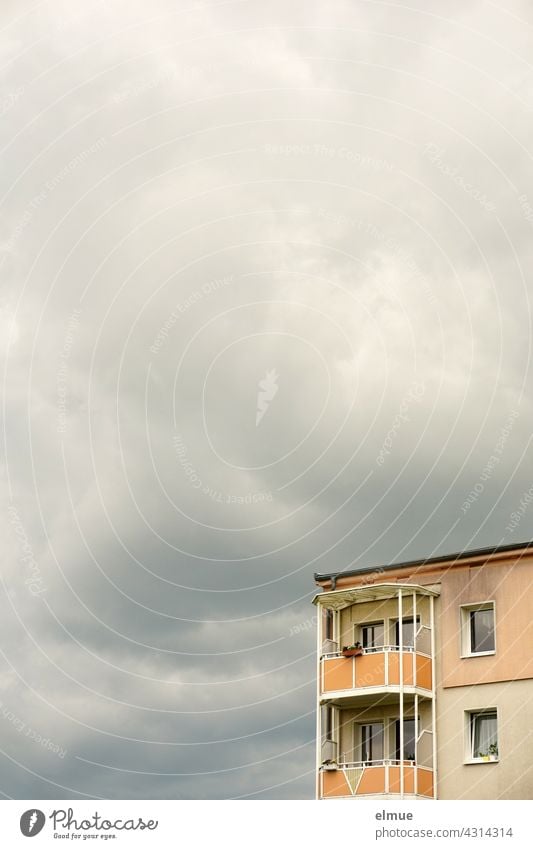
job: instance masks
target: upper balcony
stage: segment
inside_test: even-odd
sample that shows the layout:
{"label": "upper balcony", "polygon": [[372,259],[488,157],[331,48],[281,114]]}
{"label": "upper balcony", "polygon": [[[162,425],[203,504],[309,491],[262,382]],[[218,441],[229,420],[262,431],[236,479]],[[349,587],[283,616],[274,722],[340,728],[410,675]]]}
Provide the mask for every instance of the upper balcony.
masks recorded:
{"label": "upper balcony", "polygon": [[[318,617],[319,685],[319,698],[321,702],[361,705],[377,694],[394,699],[399,694],[431,698],[434,694],[434,598],[439,594],[435,588],[413,584],[377,583],[320,593],[314,600],[321,612]],[[351,652],[341,650],[343,646],[351,646]]]}
{"label": "upper balcony", "polygon": [[377,691],[394,693],[399,692],[401,684],[406,694],[417,692],[424,697],[432,697],[432,655],[407,647],[400,651],[399,646],[384,646],[370,649],[361,649],[358,655],[346,657],[340,652],[328,653],[322,656],[320,664],[320,694],[323,699],[331,700],[369,695]]}

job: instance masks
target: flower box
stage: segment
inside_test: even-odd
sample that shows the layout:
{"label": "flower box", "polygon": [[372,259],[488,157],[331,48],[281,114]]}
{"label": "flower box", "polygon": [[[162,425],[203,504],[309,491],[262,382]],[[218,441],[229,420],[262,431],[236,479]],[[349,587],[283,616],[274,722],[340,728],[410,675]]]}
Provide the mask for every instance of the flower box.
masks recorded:
{"label": "flower box", "polygon": [[342,652],[343,656],[348,658],[351,657],[358,656],[363,654],[363,649],[361,648],[343,648]]}

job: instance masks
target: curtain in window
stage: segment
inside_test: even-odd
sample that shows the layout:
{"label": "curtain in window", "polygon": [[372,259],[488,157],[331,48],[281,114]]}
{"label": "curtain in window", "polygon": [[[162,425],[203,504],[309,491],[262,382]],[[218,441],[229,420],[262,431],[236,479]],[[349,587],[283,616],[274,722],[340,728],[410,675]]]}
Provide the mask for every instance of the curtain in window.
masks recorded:
{"label": "curtain in window", "polygon": [[474,726],[473,733],[473,757],[478,757],[489,754],[489,748],[492,744],[497,745],[497,719],[495,714],[480,714],[473,717]]}

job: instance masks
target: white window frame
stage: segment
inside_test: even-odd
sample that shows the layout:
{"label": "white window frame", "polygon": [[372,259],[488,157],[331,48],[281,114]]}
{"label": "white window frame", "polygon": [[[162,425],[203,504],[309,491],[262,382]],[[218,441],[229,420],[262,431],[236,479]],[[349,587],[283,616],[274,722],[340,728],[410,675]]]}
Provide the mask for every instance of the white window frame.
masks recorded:
{"label": "white window frame", "polygon": [[[501,757],[500,726],[499,710],[494,706],[480,708],[465,710],[465,753],[464,764],[493,763],[498,763]],[[488,761],[481,757],[474,757],[473,753],[474,749],[474,739],[475,735],[474,718],[485,714],[496,715],[498,755],[493,757],[493,760]]]}
{"label": "white window frame", "polygon": [[[488,600],[486,601],[466,604],[460,606],[460,639],[461,643],[460,648],[460,657],[465,658],[489,656],[496,654],[497,646],[496,609],[496,604],[494,600]],[[477,652],[472,652],[470,622],[470,613],[475,611],[492,609],[493,613],[494,633],[494,649],[489,651]]]}

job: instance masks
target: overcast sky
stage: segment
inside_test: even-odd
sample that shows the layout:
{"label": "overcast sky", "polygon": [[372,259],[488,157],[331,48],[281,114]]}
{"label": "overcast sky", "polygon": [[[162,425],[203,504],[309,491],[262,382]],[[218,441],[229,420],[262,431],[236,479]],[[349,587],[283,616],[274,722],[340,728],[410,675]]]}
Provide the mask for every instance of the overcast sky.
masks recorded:
{"label": "overcast sky", "polygon": [[315,681],[314,572],[368,566],[532,538],[533,507],[522,500],[531,486],[531,358],[533,11],[529,2],[358,2],[257,2],[1,0],[0,349],[3,409],[0,653],[0,793],[14,798],[308,798],[313,795]]}

